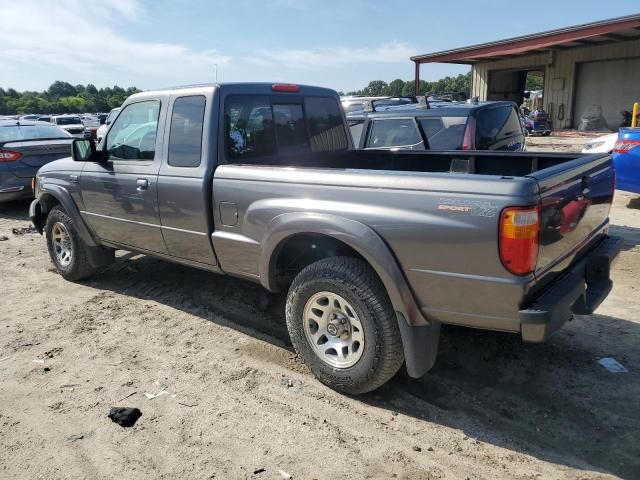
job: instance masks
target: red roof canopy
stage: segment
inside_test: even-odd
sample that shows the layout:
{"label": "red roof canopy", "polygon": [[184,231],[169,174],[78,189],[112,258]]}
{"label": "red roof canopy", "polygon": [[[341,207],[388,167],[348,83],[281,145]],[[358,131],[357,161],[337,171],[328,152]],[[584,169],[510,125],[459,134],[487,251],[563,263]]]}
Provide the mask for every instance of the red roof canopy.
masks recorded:
{"label": "red roof canopy", "polygon": [[410,59],[418,64],[427,63],[444,63],[471,64],[502,59],[517,55],[541,53],[554,49],[565,49],[597,45],[614,42],[620,42],[640,39],[640,13],[576,26],[569,27],[482,44],[412,57]]}

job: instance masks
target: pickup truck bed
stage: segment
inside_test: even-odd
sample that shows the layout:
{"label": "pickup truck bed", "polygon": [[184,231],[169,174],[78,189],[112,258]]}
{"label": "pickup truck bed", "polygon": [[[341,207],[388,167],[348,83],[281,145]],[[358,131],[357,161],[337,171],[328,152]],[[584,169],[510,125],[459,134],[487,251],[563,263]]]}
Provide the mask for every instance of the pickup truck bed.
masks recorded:
{"label": "pickup truck bed", "polygon": [[[221,222],[216,223],[212,237],[221,267],[227,273],[260,280],[267,288],[276,289],[275,283],[261,267],[272,253],[273,223],[277,219],[279,229],[288,216],[293,224],[310,215],[340,216],[367,226],[390,248],[423,316],[407,314],[410,324],[425,324],[424,318],[475,327],[517,332],[522,330],[518,311],[530,303],[539,289],[564,271],[577,255],[601,241],[606,231],[613,184],[610,158],[606,155],[586,156],[559,154],[546,155],[446,152],[431,153],[370,151],[354,151],[333,155],[306,156],[303,169],[295,159],[279,158],[280,166],[242,165],[220,165],[212,179],[216,199],[237,205],[238,223],[230,227]],[[525,276],[513,276],[500,263],[496,239],[501,211],[508,206],[541,204],[542,225],[537,270]],[[581,196],[591,177],[598,187],[590,192],[588,201],[573,200]],[[572,207],[577,210],[573,219],[563,220]]]}
{"label": "pickup truck bed", "polygon": [[[354,151],[336,93],[322,88],[257,84],[230,84],[141,93],[129,98],[97,150],[92,144],[74,141],[73,159],[58,160],[39,171],[31,216],[36,227],[46,230],[52,261],[65,278],[82,279],[113,259],[113,249],[124,249],[254,281],[273,291],[288,289],[286,319],[295,349],[322,382],[347,393],[362,393],[382,385],[404,362],[410,375],[421,376],[434,364],[441,323],[520,333],[525,341],[541,341],[575,313],[590,313],[610,290],[609,267],[620,248],[618,240],[608,237],[608,216],[615,187],[611,156],[453,151],[429,152]],[[127,112],[150,104],[141,126],[132,129]],[[136,145],[109,139],[122,137],[121,122],[129,132],[145,132]],[[67,229],[72,232],[68,243],[55,243]],[[188,125],[199,129],[191,140],[186,139]],[[74,252],[68,265],[63,262],[69,244]],[[176,117],[179,100],[191,105]],[[150,139],[155,114],[159,136]],[[199,104],[202,112],[183,123],[184,115],[192,115]],[[174,121],[179,127],[174,146]]]}

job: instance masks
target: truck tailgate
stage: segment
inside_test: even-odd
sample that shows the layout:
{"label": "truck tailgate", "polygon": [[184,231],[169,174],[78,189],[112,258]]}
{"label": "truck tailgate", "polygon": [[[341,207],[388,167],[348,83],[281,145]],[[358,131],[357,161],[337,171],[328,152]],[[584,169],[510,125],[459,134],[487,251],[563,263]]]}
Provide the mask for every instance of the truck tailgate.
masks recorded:
{"label": "truck tailgate", "polygon": [[611,156],[607,154],[582,156],[575,160],[536,172],[528,176],[536,179],[539,186],[541,206],[541,224],[540,243],[536,275],[538,280],[550,280],[558,273],[564,270],[579,256],[604,236],[609,222],[609,213],[614,194],[615,176]]}

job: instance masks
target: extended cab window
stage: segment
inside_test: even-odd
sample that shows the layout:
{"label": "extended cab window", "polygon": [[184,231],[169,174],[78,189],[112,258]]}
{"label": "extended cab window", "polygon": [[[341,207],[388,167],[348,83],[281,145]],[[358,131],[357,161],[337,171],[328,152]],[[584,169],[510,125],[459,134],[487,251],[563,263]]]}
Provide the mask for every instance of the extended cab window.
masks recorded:
{"label": "extended cab window", "polygon": [[476,148],[481,149],[490,149],[495,148],[495,144],[514,135],[519,135],[522,133],[520,121],[516,109],[510,106],[482,109],[477,113],[476,122]]}
{"label": "extended cab window", "polygon": [[303,97],[283,101],[278,97],[251,95],[234,95],[227,98],[225,104],[225,151],[229,160],[238,161],[244,159],[302,152],[314,152],[346,150],[349,144],[339,105],[334,99],[325,97]]}
{"label": "extended cab window", "polygon": [[206,101],[204,96],[189,96],[177,98],[174,103],[170,127],[168,151],[168,164],[172,166],[181,167],[198,167],[201,162],[201,157],[202,137],[205,105]]}
{"label": "extended cab window", "polygon": [[116,160],[153,160],[155,155],[156,137],[160,105],[158,101],[152,100],[129,104],[119,114],[108,133],[106,142],[109,159]]}
{"label": "extended cab window", "polygon": [[424,143],[420,134],[416,127],[413,118],[407,118],[405,119],[388,119],[374,120],[370,128],[369,136],[366,147],[369,148],[389,148],[394,147],[412,149],[424,149]]}

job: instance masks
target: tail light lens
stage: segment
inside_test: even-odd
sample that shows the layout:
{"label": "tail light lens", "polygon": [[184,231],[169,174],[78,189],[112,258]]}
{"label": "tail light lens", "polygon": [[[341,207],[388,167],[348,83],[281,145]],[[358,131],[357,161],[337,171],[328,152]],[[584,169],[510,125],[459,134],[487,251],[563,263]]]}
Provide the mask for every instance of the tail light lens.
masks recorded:
{"label": "tail light lens", "polygon": [[11,162],[16,161],[23,155],[19,152],[13,151],[5,149],[0,149],[0,162]]}
{"label": "tail light lens", "polygon": [[509,207],[502,211],[500,222],[499,248],[501,261],[507,270],[516,275],[527,275],[535,270],[538,255],[540,227],[540,213],[538,207]]}
{"label": "tail light lens", "polygon": [[627,153],[634,148],[640,146],[640,140],[634,140],[618,139],[615,144],[613,152],[617,153],[621,153],[623,154]]}
{"label": "tail light lens", "polygon": [[475,150],[475,140],[476,122],[474,116],[469,116],[463,138],[462,150]]}

